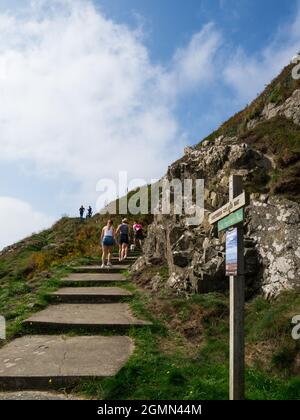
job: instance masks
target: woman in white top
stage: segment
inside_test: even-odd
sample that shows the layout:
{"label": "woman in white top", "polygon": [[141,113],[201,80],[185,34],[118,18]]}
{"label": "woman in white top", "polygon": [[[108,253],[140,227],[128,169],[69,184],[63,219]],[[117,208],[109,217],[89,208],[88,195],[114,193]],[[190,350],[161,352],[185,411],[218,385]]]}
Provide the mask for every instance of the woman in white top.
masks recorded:
{"label": "woman in white top", "polygon": [[111,268],[111,253],[115,240],[115,231],[113,227],[113,222],[112,220],[108,220],[107,225],[103,227],[101,235],[102,255],[102,264],[101,268],[105,268],[105,262],[107,259],[107,266]]}

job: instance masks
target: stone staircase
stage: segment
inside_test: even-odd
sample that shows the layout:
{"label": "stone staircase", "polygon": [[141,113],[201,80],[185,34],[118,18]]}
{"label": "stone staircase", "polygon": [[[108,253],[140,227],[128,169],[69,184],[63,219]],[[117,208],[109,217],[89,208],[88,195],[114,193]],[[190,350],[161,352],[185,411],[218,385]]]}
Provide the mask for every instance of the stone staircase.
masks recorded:
{"label": "stone staircase", "polygon": [[[126,331],[131,327],[144,327],[152,324],[147,321],[139,319],[131,312],[128,300],[132,298],[133,294],[121,286],[129,282],[122,272],[130,266],[124,263],[120,264],[115,256],[112,262],[117,263],[110,269],[103,269],[95,265],[72,267],[72,273],[61,281],[62,288],[50,294],[52,303],[45,309],[34,314],[23,322],[29,328],[30,333],[14,340],[0,349],[0,389],[5,390],[47,390],[74,385],[81,380],[110,377],[116,374],[124,365],[134,350],[134,343],[131,338],[120,333]],[[138,255],[128,257],[128,262],[133,263]],[[107,334],[103,336],[103,328]]]}

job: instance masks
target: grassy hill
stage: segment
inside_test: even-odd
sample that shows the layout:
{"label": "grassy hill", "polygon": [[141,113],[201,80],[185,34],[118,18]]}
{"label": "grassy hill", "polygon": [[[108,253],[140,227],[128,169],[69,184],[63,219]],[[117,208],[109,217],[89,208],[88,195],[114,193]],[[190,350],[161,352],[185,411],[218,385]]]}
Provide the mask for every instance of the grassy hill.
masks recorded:
{"label": "grassy hill", "polygon": [[[285,67],[282,71],[271,83],[267,85],[264,91],[244,109],[230,118],[225,122],[216,130],[203,140],[210,140],[219,137],[220,135],[231,136],[235,136],[244,135],[247,131],[247,124],[252,120],[260,116],[265,106],[271,103],[275,105],[281,105],[286,99],[290,97],[295,90],[300,88],[300,80],[293,79],[292,74],[292,70],[295,65],[291,63]],[[197,145],[200,146],[201,142]]]}
{"label": "grassy hill", "polygon": [[[300,80],[293,79],[292,74],[292,68],[296,65],[291,63],[274,79],[256,99],[243,110],[232,117],[225,122],[216,130],[203,140],[213,140],[222,135],[230,137],[237,136],[241,142],[249,144],[255,149],[267,155],[272,157],[275,167],[271,170],[266,172],[262,171],[258,173],[254,183],[251,187],[252,191],[267,192],[282,195],[294,201],[300,202],[300,127],[290,120],[281,115],[267,120],[262,116],[262,112],[265,107],[271,104],[275,106],[282,105],[293,93],[296,89],[300,89]],[[258,124],[251,128],[251,122],[258,121]],[[195,148],[201,148],[201,141]]]}
{"label": "grassy hill", "polygon": [[[116,377],[103,380],[96,380],[83,383],[75,389],[88,396],[103,399],[164,399],[193,400],[228,399],[229,355],[229,309],[228,296],[215,293],[182,297],[166,294],[148,294],[138,292],[132,306],[135,313],[145,316],[154,323],[155,328],[129,331],[136,342],[136,350],[134,355]],[[258,296],[246,304],[246,398],[262,400],[300,400],[300,380],[299,341],[291,340],[290,314],[300,309],[300,295],[286,294],[281,296],[277,301],[269,302]]]}
{"label": "grassy hill", "polygon": [[[177,296],[166,291],[155,293],[145,292],[141,284],[137,283],[138,290],[132,303],[132,311],[153,321],[155,328],[143,330],[132,330],[128,333],[136,341],[136,352],[127,365],[114,378],[81,383],[75,390],[92,398],[117,399],[121,398],[130,399],[141,398],[150,399],[228,399],[228,373],[229,303],[227,294],[210,293],[205,295]],[[48,304],[46,293],[59,288],[59,279],[68,272],[68,263],[87,263],[99,258],[99,237],[101,228],[108,216],[97,216],[82,223],[79,219],[63,218],[51,228],[24,240],[0,256],[0,312],[8,320],[8,340],[26,331],[20,322],[30,314],[39,310]],[[285,293],[274,301],[266,301],[258,295],[246,303],[246,386],[248,399],[300,399],[300,341],[291,339],[291,317],[300,312],[300,293]],[[146,275],[152,278],[158,271],[163,279],[168,277],[167,267],[151,267]]]}
{"label": "grassy hill", "polygon": [[[46,294],[56,289],[60,278],[67,273],[69,263],[83,263],[88,260],[92,259],[100,262],[101,255],[100,240],[101,231],[109,216],[96,214],[93,218],[82,221],[78,218],[72,218],[64,217],[48,229],[27,238],[10,247],[0,254],[0,314],[4,316],[8,323],[8,336],[15,334],[20,330],[21,321],[31,313],[47,305]],[[145,227],[152,221],[152,217],[148,215],[142,215],[137,218]],[[112,217],[116,227],[121,221],[122,215]],[[134,216],[128,216],[129,222],[133,224]]]}
{"label": "grassy hill", "polygon": [[[78,390],[94,397],[106,398],[183,399],[227,399],[228,392],[228,295],[215,293],[191,296],[175,296],[167,292],[146,293],[141,284],[131,307],[137,313],[146,314],[154,322],[156,329],[130,332],[137,345],[135,355],[115,378],[81,384]],[[48,305],[46,294],[59,287],[59,279],[67,273],[69,264],[82,263],[100,260],[100,232],[108,217],[104,215],[97,215],[83,222],[76,218],[64,217],[50,228],[21,241],[0,254],[0,314],[5,316],[8,323],[8,340],[23,332],[21,321],[30,314]],[[258,295],[246,303],[246,329],[247,399],[300,399],[300,341],[291,339],[291,317],[300,312],[300,293],[293,292],[281,295],[276,301],[266,301]],[[275,156],[276,167],[269,173],[267,178],[258,178],[254,187],[259,191],[265,189],[275,194],[287,194],[295,199],[300,196],[299,184],[300,129],[294,123],[281,116],[261,123],[252,128],[248,128],[249,121],[259,117],[265,105],[269,103],[282,104],[300,84],[291,78],[291,64],[283,71],[252,104],[226,122],[206,139],[211,140],[221,135],[234,136],[263,152]],[[151,267],[146,275],[151,279],[158,271],[163,278],[168,275],[167,267]],[[152,216],[137,216],[145,227],[152,222]],[[121,221],[122,215],[113,217],[116,225]],[[129,221],[133,222],[134,216],[129,216]]]}

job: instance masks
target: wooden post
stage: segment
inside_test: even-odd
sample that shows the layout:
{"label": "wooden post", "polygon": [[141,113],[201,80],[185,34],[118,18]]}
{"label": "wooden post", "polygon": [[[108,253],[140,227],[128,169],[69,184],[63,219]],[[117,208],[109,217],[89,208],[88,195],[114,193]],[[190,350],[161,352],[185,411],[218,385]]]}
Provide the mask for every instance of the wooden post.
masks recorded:
{"label": "wooden post", "polygon": [[[239,224],[237,227],[237,237],[238,253],[237,264],[237,276],[230,276],[230,400],[244,400],[244,314],[245,290],[244,261],[244,251],[243,228],[243,224]],[[233,199],[237,196],[242,193],[243,189],[242,184],[242,177],[231,174],[229,184],[229,200]]]}

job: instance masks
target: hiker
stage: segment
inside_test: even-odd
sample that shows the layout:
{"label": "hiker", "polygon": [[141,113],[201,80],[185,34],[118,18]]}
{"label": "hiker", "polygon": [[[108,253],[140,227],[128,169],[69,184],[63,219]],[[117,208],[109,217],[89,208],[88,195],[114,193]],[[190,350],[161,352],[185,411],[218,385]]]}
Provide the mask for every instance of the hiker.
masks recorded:
{"label": "hiker", "polygon": [[85,212],[85,208],[82,206],[84,205],[82,205],[79,210],[80,215],[80,219],[83,220],[84,212]]}
{"label": "hiker", "polygon": [[107,261],[107,267],[111,267],[112,266],[111,261],[111,256],[112,248],[114,244],[115,240],[115,233],[112,220],[108,220],[107,225],[103,227],[101,235],[102,253],[102,264],[101,268],[105,268],[105,261]]}
{"label": "hiker", "polygon": [[134,240],[136,247],[139,243],[141,249],[142,247],[142,241],[144,238],[142,225],[135,221],[133,225],[134,239]]}
{"label": "hiker", "polygon": [[93,213],[92,208],[93,207],[89,206],[87,212],[87,218],[91,218]]}
{"label": "hiker", "polygon": [[127,258],[129,243],[130,239],[129,232],[129,226],[128,221],[125,217],[121,223],[118,227],[115,235],[119,234],[119,261],[123,261],[122,260]]}

